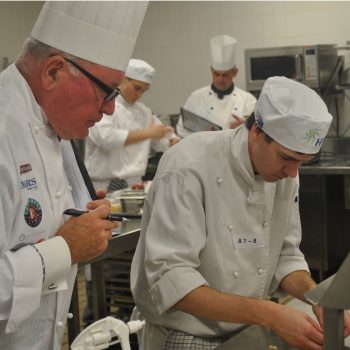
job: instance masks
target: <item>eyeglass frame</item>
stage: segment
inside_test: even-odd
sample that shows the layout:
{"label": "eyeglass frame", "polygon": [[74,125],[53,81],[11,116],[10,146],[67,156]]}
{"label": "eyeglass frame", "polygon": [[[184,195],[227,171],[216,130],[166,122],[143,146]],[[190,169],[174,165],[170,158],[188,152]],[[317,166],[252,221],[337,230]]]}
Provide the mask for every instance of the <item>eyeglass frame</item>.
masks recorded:
{"label": "eyeglass frame", "polygon": [[65,60],[76,68],[88,78],[92,81],[102,90],[107,94],[104,98],[104,102],[108,102],[115,98],[121,93],[119,89],[120,88],[113,89],[90,73],[81,66],[72,60],[66,57],[64,57]]}

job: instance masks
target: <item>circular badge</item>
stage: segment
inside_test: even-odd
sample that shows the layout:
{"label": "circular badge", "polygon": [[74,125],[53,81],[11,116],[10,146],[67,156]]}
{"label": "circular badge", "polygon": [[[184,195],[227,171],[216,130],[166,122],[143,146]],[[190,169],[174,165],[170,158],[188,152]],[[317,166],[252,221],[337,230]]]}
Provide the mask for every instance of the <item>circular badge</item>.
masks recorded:
{"label": "circular badge", "polygon": [[42,219],[42,210],[40,205],[39,202],[34,199],[30,198],[29,197],[28,202],[26,208],[25,207],[24,217],[27,224],[32,227],[37,227],[40,223]]}

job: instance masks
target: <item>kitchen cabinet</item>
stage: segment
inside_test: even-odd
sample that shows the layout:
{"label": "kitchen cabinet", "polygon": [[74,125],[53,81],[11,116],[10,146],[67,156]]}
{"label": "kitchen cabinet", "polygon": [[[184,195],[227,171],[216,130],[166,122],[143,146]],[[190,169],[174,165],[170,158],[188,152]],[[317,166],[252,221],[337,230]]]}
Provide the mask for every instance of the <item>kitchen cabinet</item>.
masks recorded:
{"label": "kitchen cabinet", "polygon": [[334,174],[304,174],[301,170],[300,179],[299,204],[302,229],[303,235],[301,248],[316,280],[320,281],[337,271],[350,249],[350,211],[347,207],[347,184],[349,175],[336,173]]}

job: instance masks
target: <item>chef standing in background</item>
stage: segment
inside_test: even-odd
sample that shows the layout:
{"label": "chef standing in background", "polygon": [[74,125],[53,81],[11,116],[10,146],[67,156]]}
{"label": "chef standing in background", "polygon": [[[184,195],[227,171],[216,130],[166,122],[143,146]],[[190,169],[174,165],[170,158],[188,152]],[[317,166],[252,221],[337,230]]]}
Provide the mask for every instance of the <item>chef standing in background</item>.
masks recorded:
{"label": "chef standing in background", "polygon": [[[123,80],[119,86],[120,94],[115,101],[115,110],[113,115],[103,119],[92,128],[86,141],[85,160],[86,166],[95,188],[106,190],[110,192],[140,183],[147,167],[150,151],[163,152],[180,140],[174,133],[173,128],[162,123],[152,112],[150,108],[140,101],[143,95],[150,87],[153,81],[156,71],[149,63],[139,59],[130,59]],[[84,323],[89,324],[93,321],[92,294],[90,267],[86,266],[85,272],[87,297],[88,302],[84,312]],[[128,276],[129,272],[122,263],[111,267],[106,263],[106,267],[109,275],[124,274]],[[118,310],[117,318],[121,314],[131,314],[132,310],[128,310],[128,306]]]}
{"label": "chef standing in background", "polygon": [[[183,108],[192,112],[222,127],[223,129],[234,128],[243,123],[248,116],[252,113],[257,99],[251,94],[241,89],[234,85],[234,80],[238,73],[238,69],[236,65],[236,52],[237,40],[231,36],[225,35],[218,35],[210,39],[211,57],[212,64],[211,66],[212,84],[194,91],[188,98]],[[184,127],[181,115],[177,125],[177,134],[182,138],[192,133]]]}
{"label": "chef standing in background", "polygon": [[[125,69],[132,53],[148,2],[117,2],[55,1],[45,3],[32,31],[16,61],[0,74],[0,322],[0,350],[60,350],[77,270],[77,263],[88,261],[102,253],[107,247],[112,231],[117,225],[106,218],[110,212],[110,204],[106,199],[89,200],[84,181],[74,182],[81,175],[69,139],[87,137],[90,127],[100,120],[104,114],[111,115],[114,110],[117,87],[123,79]],[[68,217],[63,214],[65,210],[75,206],[90,210],[79,217]],[[98,193],[100,198],[106,193]]]}
{"label": "chef standing in background", "polygon": [[172,127],[164,124],[153,114],[150,108],[140,101],[144,93],[150,88],[156,71],[151,65],[141,59],[131,59],[126,70],[124,79],[119,87],[121,93],[115,100],[116,106],[113,115],[109,118],[104,118],[91,129],[86,144],[86,166],[96,188],[106,189],[111,181],[124,180],[130,185],[140,182],[146,170],[150,151],[163,152],[180,140],[174,133]]}

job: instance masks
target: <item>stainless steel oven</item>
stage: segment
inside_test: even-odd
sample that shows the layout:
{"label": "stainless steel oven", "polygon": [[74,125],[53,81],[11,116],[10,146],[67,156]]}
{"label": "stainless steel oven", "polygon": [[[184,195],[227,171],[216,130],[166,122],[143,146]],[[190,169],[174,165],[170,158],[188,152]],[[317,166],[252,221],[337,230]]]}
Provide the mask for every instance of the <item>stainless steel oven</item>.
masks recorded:
{"label": "stainless steel oven", "polygon": [[[338,58],[336,45],[319,45],[297,46],[245,49],[246,82],[248,91],[260,91],[266,79],[272,76],[285,76],[303,83],[311,88],[320,90],[326,86],[330,79],[334,70],[337,66]],[[333,81],[334,85],[338,82]]]}

